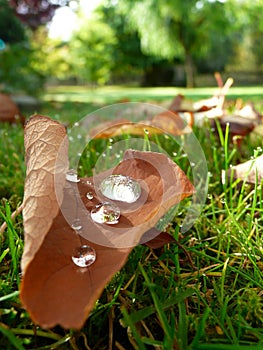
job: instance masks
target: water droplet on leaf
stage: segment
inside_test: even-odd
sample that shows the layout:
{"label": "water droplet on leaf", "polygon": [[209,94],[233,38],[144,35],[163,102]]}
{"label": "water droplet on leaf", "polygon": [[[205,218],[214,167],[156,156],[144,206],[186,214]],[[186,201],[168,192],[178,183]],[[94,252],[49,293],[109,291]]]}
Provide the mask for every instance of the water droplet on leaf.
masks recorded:
{"label": "water droplet on leaf", "polygon": [[72,255],[72,260],[77,266],[82,267],[87,267],[94,263],[96,259],[96,254],[95,250],[91,247],[87,245],[81,245],[83,246],[78,247],[75,252],[73,256]]}
{"label": "water droplet on leaf", "polygon": [[78,219],[74,219],[71,225],[71,226],[74,230],[78,231],[82,229],[82,225],[81,220],[77,218]]}
{"label": "water droplet on leaf", "polygon": [[66,180],[72,182],[78,182],[81,180],[78,177],[77,171],[73,169],[69,169],[66,174]]}
{"label": "water droplet on leaf", "polygon": [[120,216],[120,209],[115,205],[111,203],[106,202],[96,205],[91,211],[91,217],[94,222],[102,224],[103,223],[110,224],[114,224],[118,223],[118,220]]}
{"label": "water droplet on leaf", "polygon": [[99,188],[102,194],[109,199],[116,200],[128,203],[132,203],[136,201],[140,197],[141,193],[141,186],[137,181],[133,179],[128,176],[120,175],[110,175],[102,181]]}
{"label": "water droplet on leaf", "polygon": [[88,192],[86,195],[87,199],[91,200],[95,197],[94,196],[92,192]]}

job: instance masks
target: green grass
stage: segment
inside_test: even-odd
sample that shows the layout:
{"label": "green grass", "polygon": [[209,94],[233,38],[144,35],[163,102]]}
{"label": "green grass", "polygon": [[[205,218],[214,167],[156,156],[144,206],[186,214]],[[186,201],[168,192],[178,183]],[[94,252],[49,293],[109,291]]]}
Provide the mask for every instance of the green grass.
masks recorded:
{"label": "green grass", "polygon": [[[252,187],[229,178],[221,182],[221,171],[248,159],[263,146],[262,139],[246,136],[239,148],[231,143],[229,135],[219,131],[220,137],[216,137],[215,132],[208,127],[194,130],[206,156],[209,173],[208,195],[201,214],[192,228],[183,235],[180,232],[180,225],[187,209],[187,201],[180,206],[176,216],[166,229],[187,250],[196,269],[192,265],[181,246],[171,244],[154,251],[142,245],[133,250],[126,265],[115,276],[105,289],[85,325],[80,331],[64,330],[59,327],[46,331],[33,324],[19,301],[20,263],[23,247],[23,227],[21,214],[11,220],[11,214],[22,202],[25,171],[22,126],[0,125],[1,142],[0,147],[0,223],[7,222],[7,228],[0,237],[0,267],[1,271],[0,288],[0,349],[110,349],[110,339],[113,334],[113,348],[120,349],[232,350],[263,349],[263,243],[262,239],[263,225],[262,184]],[[90,112],[99,107],[126,97],[133,101],[158,102],[165,106],[178,91],[196,99],[211,96],[212,89],[184,90],[180,89],[138,89],[114,87],[87,91],[82,88],[59,87],[48,90],[40,112],[70,125]],[[149,147],[149,141],[158,143],[189,173],[189,164],[171,138],[147,135],[144,147]],[[230,101],[238,96],[255,102],[263,112],[263,93],[261,88],[231,88]],[[88,154],[88,163],[83,160],[82,171],[86,174],[94,165],[98,156],[109,144],[107,140],[93,143]],[[127,135],[125,141],[128,146],[130,140]]]}
{"label": "green grass", "polygon": [[[128,99],[132,101],[144,101],[148,102],[159,101],[169,101],[176,95],[180,93],[191,99],[197,99],[209,97],[218,92],[217,88],[208,87],[196,88],[192,89],[173,87],[155,87],[143,88],[116,86],[109,86],[91,89],[84,86],[58,86],[56,87],[50,87],[43,97],[45,101],[74,102],[101,104],[110,103],[116,103],[120,102],[124,99]],[[228,92],[227,96],[231,99],[242,98],[251,99],[259,101],[262,101],[263,87],[258,86],[242,87],[237,87],[233,86]]]}

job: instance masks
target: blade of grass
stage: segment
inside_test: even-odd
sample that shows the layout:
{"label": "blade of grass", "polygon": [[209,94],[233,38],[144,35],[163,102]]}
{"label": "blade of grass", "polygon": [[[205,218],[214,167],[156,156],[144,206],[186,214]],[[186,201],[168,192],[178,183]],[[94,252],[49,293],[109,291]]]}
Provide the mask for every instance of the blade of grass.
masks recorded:
{"label": "blade of grass", "polygon": [[25,350],[24,346],[22,344],[21,340],[16,337],[11,330],[8,329],[4,324],[0,323],[0,332],[9,339],[10,343],[16,348],[14,349],[21,350]]}
{"label": "blade of grass", "polygon": [[173,339],[172,340],[173,332],[169,325],[169,323],[166,316],[159,299],[154,291],[154,288],[141,264],[139,264],[139,267],[142,274],[145,280],[151,294],[156,310],[157,313],[161,324],[166,337],[167,337],[168,342],[172,345]]}
{"label": "blade of grass", "polygon": [[124,307],[122,307],[121,310],[122,313],[124,318],[125,324],[129,327],[130,327],[132,333],[134,337],[134,338],[138,345],[138,349],[143,350],[147,350],[138,332],[134,323],[131,319],[128,313]]}

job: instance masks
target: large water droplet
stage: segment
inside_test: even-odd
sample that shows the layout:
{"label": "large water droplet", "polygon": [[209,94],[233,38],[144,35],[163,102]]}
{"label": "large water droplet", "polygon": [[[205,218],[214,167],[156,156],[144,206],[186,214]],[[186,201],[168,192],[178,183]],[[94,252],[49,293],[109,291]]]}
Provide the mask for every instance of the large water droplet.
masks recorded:
{"label": "large water droplet", "polygon": [[80,181],[80,179],[78,177],[77,171],[73,169],[69,169],[66,174],[66,180],[71,182],[75,182],[75,183]]}
{"label": "large water droplet", "polygon": [[96,205],[91,211],[91,217],[94,222],[102,224],[103,223],[110,224],[114,224],[118,223],[118,220],[120,216],[120,209],[115,205],[111,203],[106,202]]}
{"label": "large water droplet", "polygon": [[77,266],[81,267],[85,267],[89,266],[95,262],[96,258],[96,254],[95,250],[91,247],[87,245],[83,245],[79,247],[78,247],[75,252],[73,256],[72,255],[72,260]]}
{"label": "large water droplet", "polygon": [[71,226],[74,230],[78,231],[82,229],[82,225],[81,220],[77,218],[76,220],[75,218],[72,222]]}
{"label": "large water droplet", "polygon": [[109,199],[116,200],[128,203],[132,203],[136,201],[140,197],[141,193],[141,187],[139,183],[135,180],[128,176],[120,175],[110,175],[103,180],[99,188],[102,194]]}

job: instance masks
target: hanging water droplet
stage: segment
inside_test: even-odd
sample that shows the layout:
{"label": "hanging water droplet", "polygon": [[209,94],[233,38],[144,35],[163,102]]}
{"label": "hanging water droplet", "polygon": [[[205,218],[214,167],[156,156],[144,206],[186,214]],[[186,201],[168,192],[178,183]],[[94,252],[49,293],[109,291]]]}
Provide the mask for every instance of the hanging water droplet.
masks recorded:
{"label": "hanging water droplet", "polygon": [[75,252],[73,256],[72,255],[72,260],[77,266],[82,267],[87,267],[94,263],[96,259],[96,254],[95,250],[91,247],[87,245],[81,245],[83,246],[78,247]]}
{"label": "hanging water droplet", "polygon": [[109,199],[116,200],[128,203],[132,203],[136,201],[140,197],[141,193],[141,187],[139,183],[135,180],[128,176],[120,175],[110,175],[103,180],[99,188],[102,194]]}
{"label": "hanging water droplet", "polygon": [[71,226],[74,230],[78,231],[82,229],[82,225],[81,220],[77,218],[76,220],[75,218],[72,222]]}
{"label": "hanging water droplet", "polygon": [[66,174],[66,180],[72,182],[78,182],[81,180],[78,177],[77,171],[73,169],[69,169]]}
{"label": "hanging water droplet", "polygon": [[87,199],[91,200],[95,197],[94,196],[92,192],[88,192],[86,195]]}
{"label": "hanging water droplet", "polygon": [[208,199],[212,199],[213,195],[212,197],[212,194],[207,194]]}
{"label": "hanging water droplet", "polygon": [[114,224],[118,223],[118,220],[120,216],[120,209],[115,205],[106,201],[95,206],[91,211],[91,217],[94,222],[102,224],[103,223],[110,224]]}
{"label": "hanging water droplet", "polygon": [[148,129],[144,129],[144,132],[147,136],[149,134],[149,130]]}

